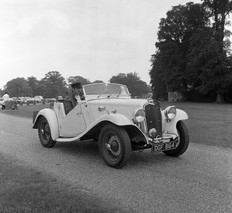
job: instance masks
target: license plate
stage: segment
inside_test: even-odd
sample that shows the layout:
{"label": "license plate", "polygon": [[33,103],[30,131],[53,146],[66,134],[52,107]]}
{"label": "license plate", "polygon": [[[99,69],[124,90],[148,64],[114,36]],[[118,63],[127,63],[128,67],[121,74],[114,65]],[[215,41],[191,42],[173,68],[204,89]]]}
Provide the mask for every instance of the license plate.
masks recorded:
{"label": "license plate", "polygon": [[176,142],[172,141],[174,142],[164,143],[152,144],[152,152],[159,152],[164,151],[171,150],[176,148]]}

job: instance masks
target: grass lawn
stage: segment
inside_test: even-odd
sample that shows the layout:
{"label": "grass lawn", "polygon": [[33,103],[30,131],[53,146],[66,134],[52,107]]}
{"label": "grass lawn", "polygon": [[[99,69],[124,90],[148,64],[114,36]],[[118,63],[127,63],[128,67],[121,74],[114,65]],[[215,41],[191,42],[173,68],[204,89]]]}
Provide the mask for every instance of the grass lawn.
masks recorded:
{"label": "grass lawn", "polygon": [[177,103],[179,102],[174,103],[162,102],[160,107],[164,108],[169,105],[174,105],[178,108],[183,109],[189,115],[189,119],[184,122],[187,124],[190,135],[190,142],[204,144],[214,146],[218,146],[226,148],[232,148],[232,138],[231,134],[232,128],[232,104],[226,104],[204,103],[192,103],[188,102],[182,103]]}
{"label": "grass lawn", "polygon": [[0,108],[0,113],[3,113],[17,116],[31,118],[33,117],[33,111],[38,111],[44,108],[49,108],[50,106],[50,104],[39,104],[37,105],[25,105],[19,106],[18,104],[18,109],[14,110],[1,110]]}

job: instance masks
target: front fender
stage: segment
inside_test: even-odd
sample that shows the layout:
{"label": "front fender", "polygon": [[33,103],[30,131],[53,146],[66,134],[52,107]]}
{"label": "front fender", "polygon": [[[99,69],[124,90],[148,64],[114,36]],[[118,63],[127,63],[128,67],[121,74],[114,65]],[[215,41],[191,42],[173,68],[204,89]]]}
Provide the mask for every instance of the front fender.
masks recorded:
{"label": "front fender", "polygon": [[134,123],[129,119],[125,116],[121,114],[115,114],[111,113],[109,114],[105,114],[97,119],[94,123],[96,124],[101,122],[104,121],[108,121],[115,124],[115,125],[120,126],[134,125]]}
{"label": "front fender", "polygon": [[110,123],[114,124],[118,126],[122,126],[129,130],[129,129],[133,131],[138,135],[140,134],[141,135],[145,138],[144,134],[141,131],[132,121],[123,115],[122,114],[118,114],[108,113],[110,114],[105,114],[101,116],[97,119],[90,125],[86,128],[86,130],[77,136],[76,136],[72,138],[61,138],[57,139],[57,141],[64,142],[73,141],[77,140],[81,138],[87,138],[92,135],[97,134],[100,132],[104,125]]}
{"label": "front fender", "polygon": [[38,128],[39,120],[41,117],[45,117],[47,120],[49,124],[52,138],[55,141],[59,136],[58,122],[57,117],[55,111],[49,108],[45,108],[45,109],[40,110],[36,116],[34,121],[33,124],[32,128],[35,129],[37,129]]}
{"label": "front fender", "polygon": [[183,120],[187,120],[188,118],[188,116],[186,112],[182,110],[178,109],[176,109],[176,116],[173,120],[169,121],[166,120],[166,115],[165,117],[164,111],[162,111],[162,115],[163,119],[162,118],[163,124],[163,132],[168,133],[172,133],[176,135],[177,135],[177,130],[176,125],[178,121]]}
{"label": "front fender", "polygon": [[142,131],[134,124],[132,120],[129,119],[125,116],[121,114],[115,114],[111,113],[109,114],[105,114],[98,118],[95,122],[91,124],[81,136],[85,135],[86,133],[90,134],[94,132],[100,132],[104,125],[106,125],[109,123],[114,124],[117,126],[118,126],[122,127],[126,129],[128,133],[130,138],[134,137],[135,136],[139,136],[139,137],[144,139],[144,141],[147,141],[146,137]]}

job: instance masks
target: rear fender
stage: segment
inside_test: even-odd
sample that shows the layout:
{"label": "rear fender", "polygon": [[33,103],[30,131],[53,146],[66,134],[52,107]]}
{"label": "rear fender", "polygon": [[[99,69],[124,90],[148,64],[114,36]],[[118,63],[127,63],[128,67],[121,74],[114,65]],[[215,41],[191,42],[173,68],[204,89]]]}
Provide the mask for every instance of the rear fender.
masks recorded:
{"label": "rear fender", "polygon": [[38,129],[38,127],[39,121],[41,117],[45,117],[47,120],[49,124],[52,138],[55,141],[59,136],[58,122],[56,114],[52,109],[46,108],[41,110],[40,110],[37,114],[34,120],[32,128],[34,129]]}
{"label": "rear fender", "polygon": [[178,121],[183,120],[187,120],[188,118],[188,116],[186,112],[182,110],[178,109],[176,109],[176,116],[173,120],[169,121],[166,120],[166,115],[165,117],[164,111],[162,111],[163,123],[163,132],[167,133],[171,133],[177,135],[177,130],[176,126]]}

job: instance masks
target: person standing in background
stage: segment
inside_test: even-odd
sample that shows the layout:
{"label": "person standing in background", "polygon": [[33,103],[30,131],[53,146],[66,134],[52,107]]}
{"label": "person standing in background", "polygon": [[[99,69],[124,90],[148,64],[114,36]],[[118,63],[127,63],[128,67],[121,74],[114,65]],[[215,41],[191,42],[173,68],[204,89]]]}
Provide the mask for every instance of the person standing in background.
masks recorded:
{"label": "person standing in background", "polygon": [[3,98],[2,105],[2,109],[5,109],[5,103],[8,99],[9,101],[9,95],[6,91],[2,97]]}

